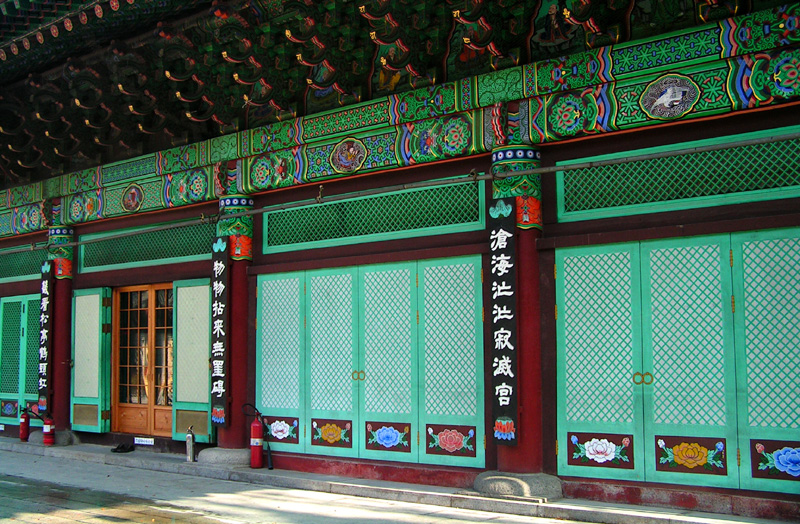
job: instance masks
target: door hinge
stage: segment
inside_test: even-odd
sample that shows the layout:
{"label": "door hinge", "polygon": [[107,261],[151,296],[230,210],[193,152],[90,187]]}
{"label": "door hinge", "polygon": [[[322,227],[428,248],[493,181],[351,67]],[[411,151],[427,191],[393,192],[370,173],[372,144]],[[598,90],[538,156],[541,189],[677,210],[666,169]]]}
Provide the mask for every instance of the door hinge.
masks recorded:
{"label": "door hinge", "polygon": [[106,323],[102,325],[102,333],[106,334],[111,333],[112,329],[111,328],[111,324],[107,323]]}
{"label": "door hinge", "polygon": [[731,303],[732,313],[735,313],[735,299],[734,295],[731,295]]}
{"label": "door hinge", "polygon": [[737,448],[737,466],[741,466],[741,452],[740,448]]}
{"label": "door hinge", "polygon": [[107,308],[112,307],[112,301],[111,297],[103,297],[102,300],[102,307]]}
{"label": "door hinge", "polygon": [[420,442],[420,434],[418,430],[417,432],[417,446],[419,446]]}
{"label": "door hinge", "polygon": [[418,326],[420,322],[419,311],[418,309],[416,312],[416,322]]}
{"label": "door hinge", "polygon": [[483,440],[483,449],[485,450],[487,446],[487,437],[484,433]]}
{"label": "door hinge", "polygon": [[733,267],[734,263],[733,265],[734,260],[733,257],[733,253],[732,248],[730,251],[729,249],[730,257],[730,267]]}
{"label": "door hinge", "polygon": [[555,442],[555,453],[557,457],[559,453],[559,442],[557,439]]}
{"label": "door hinge", "polygon": [[111,411],[109,410],[105,410],[101,411],[101,419],[104,420],[110,420],[111,416]]}
{"label": "door hinge", "polygon": [[555,281],[557,278],[557,266],[558,265],[554,264],[553,269],[553,277]]}
{"label": "door hinge", "polygon": [[482,307],[482,323],[486,322],[485,321],[485,307]]}
{"label": "door hinge", "polygon": [[480,274],[481,280],[482,285],[484,282],[484,270],[485,269],[481,268]]}
{"label": "door hinge", "polygon": [[415,284],[418,289],[419,286],[419,275],[417,272],[415,275]]}
{"label": "door hinge", "polygon": [[555,320],[558,320],[558,308],[557,303],[554,307],[554,312]]}

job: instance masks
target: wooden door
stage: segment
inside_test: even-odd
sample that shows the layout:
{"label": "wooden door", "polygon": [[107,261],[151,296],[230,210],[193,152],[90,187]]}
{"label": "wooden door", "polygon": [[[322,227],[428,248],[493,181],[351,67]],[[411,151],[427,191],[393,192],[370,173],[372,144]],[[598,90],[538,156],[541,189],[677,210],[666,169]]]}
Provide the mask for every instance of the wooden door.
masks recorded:
{"label": "wooden door", "polygon": [[171,283],[148,286],[135,286],[116,289],[114,296],[114,372],[113,376],[114,408],[112,427],[114,431],[159,436],[172,436],[172,405],[173,381],[172,377],[173,339],[173,292]]}

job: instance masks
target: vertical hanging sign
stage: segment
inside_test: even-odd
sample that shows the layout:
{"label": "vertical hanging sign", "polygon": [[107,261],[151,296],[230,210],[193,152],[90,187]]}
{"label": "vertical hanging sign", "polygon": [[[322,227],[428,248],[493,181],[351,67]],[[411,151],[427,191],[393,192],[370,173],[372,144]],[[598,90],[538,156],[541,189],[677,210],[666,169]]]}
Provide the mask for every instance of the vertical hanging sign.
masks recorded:
{"label": "vertical hanging sign", "polygon": [[227,237],[218,237],[213,245],[212,253],[211,308],[211,363],[212,367],[210,396],[211,404],[211,416],[212,424],[218,426],[226,426],[228,419],[226,415],[228,406],[227,382],[227,343],[228,319],[229,249]]}
{"label": "vertical hanging sign", "polygon": [[51,298],[53,283],[53,275],[51,263],[47,260],[42,267],[40,291],[39,322],[40,329],[38,338],[39,342],[38,389],[38,413],[43,416],[49,411],[49,388],[48,384],[49,366],[49,357],[52,345],[51,320],[51,313],[52,309]]}
{"label": "vertical hanging sign", "polygon": [[494,433],[496,441],[501,444],[512,445],[517,444],[517,352],[516,283],[515,226],[514,199],[495,199],[489,209],[491,288],[492,370],[492,378]]}

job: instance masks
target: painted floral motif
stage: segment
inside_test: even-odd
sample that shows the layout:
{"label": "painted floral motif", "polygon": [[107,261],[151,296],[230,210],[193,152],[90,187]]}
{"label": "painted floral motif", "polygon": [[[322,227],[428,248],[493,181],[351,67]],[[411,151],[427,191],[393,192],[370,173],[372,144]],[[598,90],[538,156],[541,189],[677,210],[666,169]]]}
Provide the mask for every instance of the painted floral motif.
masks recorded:
{"label": "painted floral motif", "polygon": [[622,444],[618,445],[606,439],[600,439],[594,438],[586,442],[581,444],[577,436],[572,435],[571,440],[574,447],[573,455],[573,459],[581,459],[582,462],[587,462],[591,460],[601,464],[608,462],[615,464],[620,464],[620,462],[629,462],[630,460],[627,454],[627,449],[630,445],[630,440],[627,436],[622,439]]}
{"label": "painted floral motif", "polygon": [[670,467],[684,466],[689,469],[693,469],[699,467],[711,471],[714,467],[719,468],[725,467],[721,459],[725,448],[724,442],[717,442],[716,446],[712,449],[708,449],[695,442],[691,443],[683,442],[671,448],[667,447],[663,439],[659,439],[657,443],[659,448],[662,450],[659,460],[659,464],[666,464]]}
{"label": "painted floral motif", "polygon": [[297,429],[298,421],[294,419],[292,426],[283,420],[277,420],[268,425],[269,435],[277,440],[281,440],[295,438],[297,437],[296,433]]}
{"label": "painted floral motif", "polygon": [[369,440],[369,444],[378,444],[388,449],[393,447],[402,446],[408,447],[409,445],[407,438],[410,429],[407,425],[402,433],[393,427],[383,426],[376,431],[373,431],[372,424],[367,424],[367,429],[370,434]]}
{"label": "painted floral motif", "polygon": [[322,440],[330,444],[334,444],[341,441],[344,442],[349,442],[350,438],[348,432],[351,428],[350,423],[347,423],[344,429],[333,423],[327,423],[320,427],[318,426],[316,422],[313,422],[314,435],[313,440]]}
{"label": "painted floral motif", "polygon": [[560,135],[571,136],[581,129],[583,125],[583,105],[581,101],[572,95],[567,95],[559,100],[557,104],[549,118],[549,122]]}
{"label": "painted floral motif", "polygon": [[473,451],[474,448],[470,441],[475,435],[474,430],[470,429],[466,436],[457,430],[446,429],[436,434],[434,432],[432,428],[428,428],[428,433],[433,439],[429,446],[431,448],[439,448],[451,453],[463,450]]}
{"label": "painted floral motif", "polygon": [[513,440],[515,437],[515,430],[514,421],[506,417],[500,417],[495,421],[494,430],[494,437],[500,440]]}
{"label": "painted floral motif", "polygon": [[764,445],[759,442],[756,446],[756,450],[761,456],[759,463],[759,470],[767,470],[769,474],[776,474],[779,472],[785,473],[794,477],[800,477],[800,448],[792,448],[787,446],[770,453],[766,453]]}

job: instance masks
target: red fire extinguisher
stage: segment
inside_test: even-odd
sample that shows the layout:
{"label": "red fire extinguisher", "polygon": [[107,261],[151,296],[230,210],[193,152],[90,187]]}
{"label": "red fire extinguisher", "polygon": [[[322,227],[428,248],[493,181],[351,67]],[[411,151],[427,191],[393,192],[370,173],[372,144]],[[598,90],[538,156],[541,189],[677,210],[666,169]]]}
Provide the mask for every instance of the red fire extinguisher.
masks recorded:
{"label": "red fire extinguisher", "polygon": [[250,468],[263,468],[263,441],[264,429],[260,414],[256,410],[256,415],[254,420],[250,426],[250,443],[251,453]]}
{"label": "red fire extinguisher", "polygon": [[20,440],[27,443],[29,439],[30,419],[26,408],[23,408],[19,420],[19,436]]}
{"label": "red fire extinguisher", "polygon": [[55,443],[55,434],[54,421],[49,415],[45,415],[43,419],[43,444],[46,446],[53,446]]}

